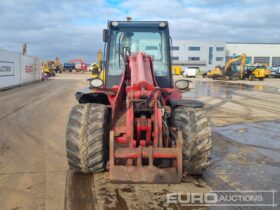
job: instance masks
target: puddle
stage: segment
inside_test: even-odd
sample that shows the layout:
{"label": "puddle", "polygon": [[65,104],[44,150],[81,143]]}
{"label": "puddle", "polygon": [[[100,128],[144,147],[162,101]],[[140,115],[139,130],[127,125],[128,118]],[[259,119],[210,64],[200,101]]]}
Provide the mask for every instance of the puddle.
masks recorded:
{"label": "puddle", "polygon": [[213,127],[213,131],[218,133],[230,139],[239,143],[248,145],[253,147],[259,152],[275,160],[280,161],[280,121],[266,121],[268,122],[247,123],[235,124],[222,127]]}
{"label": "puddle", "polygon": [[212,188],[216,190],[226,190],[230,189],[241,190],[263,190],[280,189],[280,159],[274,156],[274,160],[264,153],[260,152],[258,148],[252,147],[245,145],[236,139],[223,135],[228,132],[226,130],[223,134],[213,131],[213,145],[212,164],[204,177],[206,182],[209,183]]}
{"label": "puddle", "polygon": [[227,98],[231,97],[231,94],[235,91],[243,90],[252,91],[258,91],[271,93],[280,94],[279,89],[277,88],[272,87],[264,85],[252,85],[237,83],[230,83],[222,81],[193,81],[192,84],[193,90],[192,88],[189,92],[183,93],[183,97],[188,97],[195,98],[203,96],[209,96]]}

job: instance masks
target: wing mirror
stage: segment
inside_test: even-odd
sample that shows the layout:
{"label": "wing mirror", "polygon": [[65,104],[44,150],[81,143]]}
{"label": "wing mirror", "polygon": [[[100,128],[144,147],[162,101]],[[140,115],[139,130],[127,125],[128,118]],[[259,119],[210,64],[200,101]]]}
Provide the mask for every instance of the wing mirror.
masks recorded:
{"label": "wing mirror", "polygon": [[103,32],[103,40],[106,44],[108,42],[109,38],[109,30],[108,29],[104,29]]}
{"label": "wing mirror", "polygon": [[182,80],[177,80],[175,83],[175,87],[180,90],[188,90],[189,88],[189,83],[192,81],[188,80],[186,80],[180,79]]}

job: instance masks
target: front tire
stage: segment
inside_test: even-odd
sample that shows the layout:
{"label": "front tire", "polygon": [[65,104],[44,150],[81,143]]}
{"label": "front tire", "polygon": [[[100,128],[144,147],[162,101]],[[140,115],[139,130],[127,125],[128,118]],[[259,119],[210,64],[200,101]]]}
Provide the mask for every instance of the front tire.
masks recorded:
{"label": "front tire", "polygon": [[77,172],[87,173],[92,172],[94,173],[104,171],[106,168],[106,164],[108,160],[108,153],[107,140],[108,134],[107,130],[108,120],[108,110],[106,106],[101,104],[80,104],[73,107],[69,116],[69,120],[67,125],[66,142],[67,156],[69,167],[73,169]]}
{"label": "front tire", "polygon": [[249,76],[249,80],[252,81],[256,80],[255,79],[255,75],[254,74],[250,74]]}
{"label": "front tire", "polygon": [[173,126],[182,131],[183,137],[183,173],[191,175],[201,175],[206,168],[210,165],[212,149],[211,130],[210,123],[206,116],[205,108],[194,108],[179,106],[174,109],[172,113],[172,122]]}

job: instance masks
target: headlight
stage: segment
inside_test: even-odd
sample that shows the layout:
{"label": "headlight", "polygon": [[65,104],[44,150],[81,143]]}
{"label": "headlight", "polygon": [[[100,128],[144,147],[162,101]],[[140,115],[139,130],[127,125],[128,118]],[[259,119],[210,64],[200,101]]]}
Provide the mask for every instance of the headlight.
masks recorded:
{"label": "headlight", "polygon": [[162,28],[166,26],[166,22],[160,22],[159,24],[159,28],[160,27]]}
{"label": "headlight", "polygon": [[103,85],[103,81],[102,80],[98,78],[95,78],[91,80],[90,83],[91,87],[97,88],[102,86]]}
{"label": "headlight", "polygon": [[114,27],[118,27],[119,23],[115,21],[114,21],[110,24]]}
{"label": "headlight", "polygon": [[177,80],[175,83],[176,88],[181,89],[179,90],[184,90],[188,88],[189,86],[189,81],[187,80]]}

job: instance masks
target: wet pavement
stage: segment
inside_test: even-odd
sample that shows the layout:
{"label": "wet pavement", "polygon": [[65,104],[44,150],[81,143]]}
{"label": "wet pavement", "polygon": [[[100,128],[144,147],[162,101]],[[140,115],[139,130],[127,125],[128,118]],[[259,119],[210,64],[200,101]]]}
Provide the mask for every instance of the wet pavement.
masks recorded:
{"label": "wet pavement", "polygon": [[270,158],[276,160],[280,161],[280,121],[267,121],[269,122],[249,123],[243,123],[235,125],[231,125],[223,127],[213,127],[213,131],[221,134],[225,137],[232,140],[244,145],[253,147],[257,151]]}
{"label": "wet pavement", "polygon": [[274,87],[269,86],[260,84],[256,85],[251,85],[239,83],[231,83],[224,81],[210,81],[192,80],[191,85],[190,83],[191,90],[183,94],[184,97],[193,98],[198,98],[202,96],[222,97],[226,98],[231,96],[231,94],[237,91],[258,91],[265,92],[273,94],[280,94],[280,88]]}
{"label": "wet pavement", "polygon": [[[209,82],[195,81],[192,90],[184,95],[186,97],[194,97],[204,100],[206,95],[216,99],[222,99],[219,103],[208,104],[206,99],[206,107],[208,110],[210,119],[219,126],[213,126],[212,130],[213,140],[213,157],[211,166],[202,179],[214,190],[273,190],[278,191],[275,195],[275,203],[279,204],[280,176],[280,126],[279,113],[280,105],[279,101],[280,97],[278,88],[256,85],[233,84],[221,81],[217,82]],[[277,120],[266,121],[264,114],[268,112],[274,113]],[[238,111],[244,116],[239,118],[239,122],[235,120],[232,122],[227,118],[234,118]],[[221,116],[217,124],[215,118],[220,111],[229,114]],[[272,207],[259,207],[259,209],[272,209]],[[246,207],[246,209],[257,209],[257,207]],[[243,106],[241,107],[234,107],[235,103]],[[270,195],[266,195],[268,200]],[[261,112],[263,116],[260,119]]]}
{"label": "wet pavement", "polygon": [[167,193],[189,192],[194,193],[205,193],[217,190],[277,190],[275,201],[278,205],[275,209],[279,209],[280,169],[280,94],[277,88],[264,85],[255,81],[253,85],[232,83],[200,79],[194,79],[190,92],[184,93],[184,98],[195,98],[204,102],[212,125],[213,153],[211,166],[202,177],[185,177],[182,183],[177,185],[113,184],[108,179],[108,172],[94,175],[88,174],[75,174],[68,170],[65,151],[65,126],[67,117],[71,107],[77,103],[74,97],[75,92],[86,85],[87,75],[63,74],[46,82],[31,85],[3,92],[0,92],[0,108],[6,112],[0,112],[0,209],[66,209],[71,210],[108,209],[274,209],[271,207],[225,207],[221,208],[201,206],[197,207],[177,205],[169,205],[165,202]]}
{"label": "wet pavement", "polygon": [[[184,93],[184,98],[195,98],[205,102],[209,117],[212,123],[213,148],[212,163],[211,167],[207,170],[203,176],[195,177],[185,177],[182,183],[178,185],[153,185],[113,184],[108,179],[108,173],[97,174],[87,179],[92,179],[92,202],[96,203],[95,208],[102,209],[277,209],[277,207],[257,206],[235,206],[231,203],[234,206],[215,207],[203,206],[184,206],[181,204],[171,205],[166,203],[166,194],[180,192],[185,193],[221,191],[236,190],[263,190],[268,191],[262,196],[265,201],[271,202],[271,190],[280,190],[280,106],[280,96],[277,88],[259,85],[233,84],[221,81],[194,81],[190,92]],[[80,193],[68,197],[67,203],[70,203],[77,198]],[[279,203],[279,193],[275,193],[274,203]],[[70,177],[72,184],[75,180],[75,174],[71,174]],[[249,205],[257,205],[253,202],[249,202]],[[218,192],[223,196],[224,192]],[[81,201],[86,197],[80,197]],[[73,189],[69,187],[69,192]],[[85,203],[89,202],[86,198]]]}

